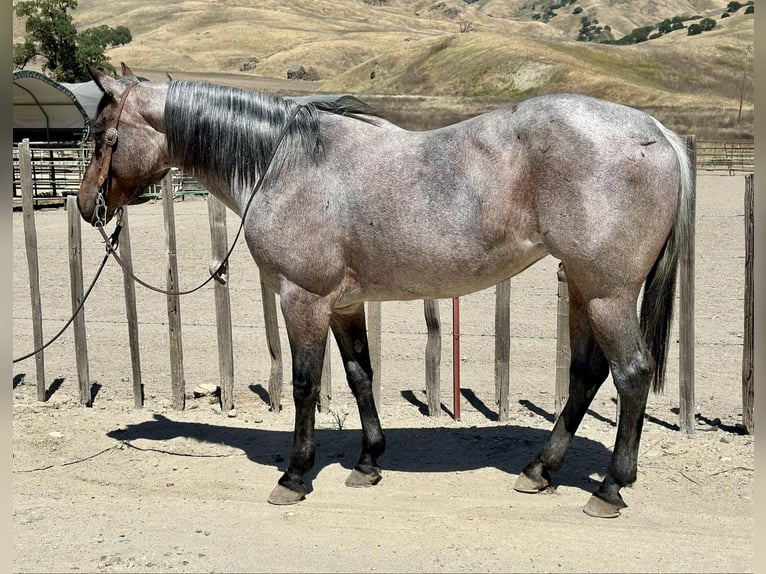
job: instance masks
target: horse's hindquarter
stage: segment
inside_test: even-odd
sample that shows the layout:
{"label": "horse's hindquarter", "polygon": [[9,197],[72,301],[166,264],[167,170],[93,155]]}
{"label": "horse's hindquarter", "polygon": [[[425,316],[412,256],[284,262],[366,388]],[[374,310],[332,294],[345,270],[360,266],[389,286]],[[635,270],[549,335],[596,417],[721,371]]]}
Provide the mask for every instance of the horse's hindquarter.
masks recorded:
{"label": "horse's hindquarter", "polygon": [[676,216],[680,173],[678,160],[670,144],[652,119],[638,110],[584,96],[562,94],[533,99],[521,104],[515,117],[519,137],[529,158],[530,169],[526,176],[526,187],[534,190],[535,210],[540,234],[549,251],[566,264],[568,273],[586,275],[606,290],[619,290],[626,286],[638,289],[662,248]]}

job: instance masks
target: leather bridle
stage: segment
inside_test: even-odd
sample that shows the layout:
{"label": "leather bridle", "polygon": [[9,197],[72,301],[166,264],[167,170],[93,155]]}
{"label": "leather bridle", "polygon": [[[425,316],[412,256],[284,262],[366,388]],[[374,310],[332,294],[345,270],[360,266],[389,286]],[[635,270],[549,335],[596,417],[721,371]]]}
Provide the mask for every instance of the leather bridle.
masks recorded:
{"label": "leather bridle", "polygon": [[[126,264],[118,255],[119,236],[123,227],[122,216],[122,207],[118,208],[117,225],[109,238],[104,229],[107,213],[105,195],[103,190],[104,184],[112,182],[109,179],[112,151],[117,141],[117,129],[122,111],[129,92],[139,82],[134,82],[127,86],[120,100],[117,112],[110,127],[106,131],[106,152],[99,174],[98,183],[97,204],[92,222],[102,236],[106,245],[106,253],[94,278],[71,317],[57,334],[46,343],[34,351],[13,360],[14,364],[37,354],[58,339],[73,321],[84,305],[111,255],[116,260],[128,277],[151,290],[156,292],[174,296],[190,294],[200,289],[212,280],[223,282],[229,259],[242,233],[246,217],[254,198],[261,187],[279,148],[291,125],[299,113],[305,106],[301,104],[293,108],[283,128],[275,142],[264,171],[260,176],[252,191],[241,217],[240,225],[231,246],[223,259],[217,266],[211,265],[209,277],[195,288],[183,291],[157,288],[147,283],[134,275],[131,266]],[[103,220],[98,214],[99,204],[103,206],[104,212]]]}
{"label": "leather bridle", "polygon": [[91,222],[95,227],[102,227],[105,225],[107,216],[107,208],[106,197],[111,187],[111,178],[110,178],[112,154],[118,140],[118,127],[120,118],[130,91],[140,82],[136,81],[127,86],[120,99],[116,113],[110,125],[105,131],[105,141],[106,147],[103,158],[97,181],[97,189],[96,204]]}

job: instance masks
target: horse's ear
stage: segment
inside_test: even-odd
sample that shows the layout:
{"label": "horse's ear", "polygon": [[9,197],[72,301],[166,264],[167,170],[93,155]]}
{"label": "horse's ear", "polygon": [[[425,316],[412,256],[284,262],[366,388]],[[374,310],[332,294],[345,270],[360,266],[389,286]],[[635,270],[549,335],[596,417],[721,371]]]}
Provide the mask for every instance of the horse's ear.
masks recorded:
{"label": "horse's ear", "polygon": [[111,76],[100,71],[89,64],[87,66],[88,72],[100,89],[105,93],[117,99],[120,97],[124,89],[120,82]]}
{"label": "horse's ear", "polygon": [[136,79],[136,77],[129,67],[123,62],[121,62],[121,68],[122,78],[125,79]]}

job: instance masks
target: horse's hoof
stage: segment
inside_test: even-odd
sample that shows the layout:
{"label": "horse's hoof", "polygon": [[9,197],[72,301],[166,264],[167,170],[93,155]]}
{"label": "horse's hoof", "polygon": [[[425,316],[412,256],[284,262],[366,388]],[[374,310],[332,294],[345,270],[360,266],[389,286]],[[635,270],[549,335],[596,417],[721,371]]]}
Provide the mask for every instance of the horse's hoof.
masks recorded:
{"label": "horse's hoof", "polygon": [[594,494],[593,494],[586,505],[584,506],[583,510],[588,516],[599,518],[615,518],[619,516],[621,508],[628,506],[623,503],[617,504],[608,501]]}
{"label": "horse's hoof", "polygon": [[370,473],[364,473],[354,468],[345,482],[345,486],[358,488],[369,487],[377,484],[382,478],[382,476],[377,468]]}
{"label": "horse's hoof", "polygon": [[541,477],[540,480],[535,480],[529,477],[524,471],[519,475],[513,488],[518,492],[527,493],[537,493],[546,489],[549,485],[549,481]]}
{"label": "horse's hoof", "polygon": [[269,496],[268,501],[270,504],[277,505],[290,505],[295,504],[305,499],[305,491],[294,491],[278,483]]}

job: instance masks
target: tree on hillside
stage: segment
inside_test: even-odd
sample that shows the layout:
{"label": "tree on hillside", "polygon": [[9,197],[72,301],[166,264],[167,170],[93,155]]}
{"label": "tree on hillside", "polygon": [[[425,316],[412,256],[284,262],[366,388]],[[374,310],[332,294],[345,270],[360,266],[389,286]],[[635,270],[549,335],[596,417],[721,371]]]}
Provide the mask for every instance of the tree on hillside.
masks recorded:
{"label": "tree on hillside", "polygon": [[43,59],[42,68],[56,80],[62,82],[75,82],[86,81],[90,79],[86,69],[87,63],[107,73],[115,74],[116,70],[109,62],[105,54],[106,48],[130,42],[132,38],[129,30],[123,26],[112,28],[108,26],[100,26],[83,30],[78,32],[69,11],[75,9],[78,4],[78,0],[25,0],[17,3],[15,7],[16,17],[25,18],[25,41],[14,45],[13,61],[14,69],[23,69],[31,62],[39,57]]}

